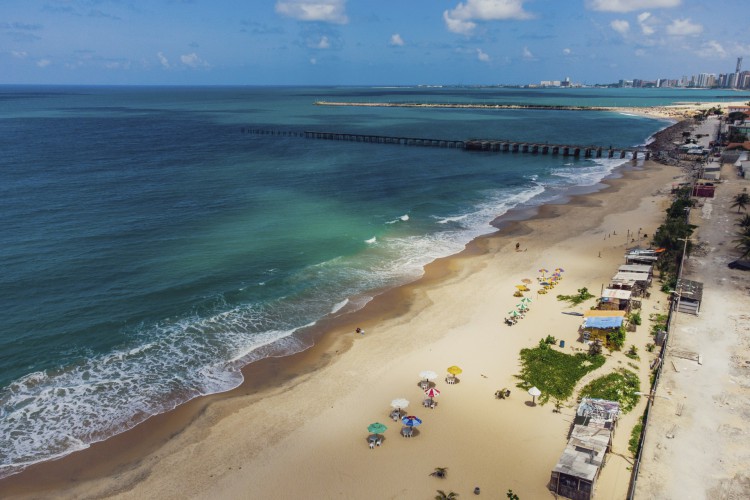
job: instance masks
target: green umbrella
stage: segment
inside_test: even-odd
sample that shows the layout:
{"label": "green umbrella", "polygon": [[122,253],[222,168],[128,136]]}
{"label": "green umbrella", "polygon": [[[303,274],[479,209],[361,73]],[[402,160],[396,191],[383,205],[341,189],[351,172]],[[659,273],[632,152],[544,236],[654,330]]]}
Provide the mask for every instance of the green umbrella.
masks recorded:
{"label": "green umbrella", "polygon": [[509,314],[511,317],[515,317],[521,315],[515,310],[513,310],[509,312]]}
{"label": "green umbrella", "polygon": [[387,428],[384,424],[377,422],[369,425],[367,429],[370,433],[376,434],[380,434],[384,433],[387,429]]}
{"label": "green umbrella", "polygon": [[521,299],[521,303],[523,303],[527,304],[532,302],[532,299],[529,297],[525,297]]}

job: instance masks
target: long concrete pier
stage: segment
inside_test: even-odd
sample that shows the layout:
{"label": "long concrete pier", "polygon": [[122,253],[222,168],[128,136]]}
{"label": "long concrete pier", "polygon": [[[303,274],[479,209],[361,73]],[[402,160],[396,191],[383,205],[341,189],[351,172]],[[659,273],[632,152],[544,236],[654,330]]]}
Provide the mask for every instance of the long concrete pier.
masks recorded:
{"label": "long concrete pier", "polygon": [[632,159],[638,159],[640,154],[647,161],[651,154],[650,150],[630,148],[616,148],[591,145],[575,145],[540,143],[532,141],[524,142],[505,140],[491,140],[479,139],[459,140],[428,138],[334,132],[316,131],[309,131],[299,132],[264,129],[242,128],[243,133],[300,137],[312,139],[330,140],[382,144],[451,148],[472,151],[519,153],[529,154],[556,155],[590,158],[626,158],[628,153],[632,154]]}

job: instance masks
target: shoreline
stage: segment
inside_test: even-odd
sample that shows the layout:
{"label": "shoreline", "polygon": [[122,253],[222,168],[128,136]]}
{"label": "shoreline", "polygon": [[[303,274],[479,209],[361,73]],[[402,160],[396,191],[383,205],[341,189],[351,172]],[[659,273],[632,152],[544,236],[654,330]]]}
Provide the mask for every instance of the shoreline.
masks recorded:
{"label": "shoreline", "polygon": [[[426,266],[424,275],[414,282],[385,291],[360,310],[333,318],[325,318],[302,334],[303,339],[313,339],[312,347],[290,356],[264,358],[243,368],[244,383],[230,392],[197,398],[169,412],[152,417],[130,430],[58,460],[33,465],[20,473],[0,480],[0,492],[9,495],[37,494],[45,491],[64,490],[80,483],[88,483],[99,489],[102,482],[117,481],[119,476],[143,476],[136,471],[152,467],[161,452],[174,447],[175,441],[196,439],[194,435],[206,426],[205,420],[220,422],[227,418],[221,407],[245,408],[261,401],[287,394],[334,365],[360,341],[351,334],[357,325],[365,325],[368,332],[376,329],[368,326],[386,323],[407,324],[430,306],[423,296],[433,288],[441,288],[465,279],[467,262],[495,255],[505,246],[510,245],[509,237],[528,241],[535,225],[546,225],[564,216],[575,208],[601,206],[600,198],[614,196],[635,179],[647,174],[645,166],[633,168],[626,162],[600,184],[604,186],[588,193],[566,196],[557,203],[544,205],[533,209],[512,210],[492,223],[499,230],[473,240],[458,254],[440,259]],[[99,492],[107,495],[128,488],[120,484],[114,490],[109,486]],[[668,167],[647,164],[649,168],[663,170]],[[126,480],[125,484],[132,486],[140,483]]]}
{"label": "shoreline", "polygon": [[464,103],[425,103],[405,102],[401,103],[387,102],[322,101],[316,101],[313,105],[322,106],[357,107],[395,107],[429,109],[433,108],[440,109],[476,109],[499,110],[536,110],[559,111],[584,111],[613,112],[637,115],[652,118],[676,121],[692,118],[696,113],[716,106],[725,108],[732,105],[743,105],[744,101],[727,102],[723,101],[701,102],[683,102],[667,105],[645,107],[595,106],[569,106],[518,104],[486,104]]}

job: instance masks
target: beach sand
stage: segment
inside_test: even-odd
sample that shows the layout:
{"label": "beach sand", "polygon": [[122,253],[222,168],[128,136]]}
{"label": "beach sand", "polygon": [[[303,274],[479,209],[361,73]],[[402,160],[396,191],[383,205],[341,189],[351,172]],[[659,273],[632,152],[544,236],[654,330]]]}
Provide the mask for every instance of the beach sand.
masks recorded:
{"label": "beach sand", "polygon": [[[625,236],[639,231],[644,245],[662,220],[669,189],[681,172],[676,168],[650,162],[639,168],[627,167],[620,178],[608,179],[606,189],[540,208],[536,214],[509,214],[496,234],[473,241],[462,254],[434,262],[418,282],[383,293],[362,310],[337,321],[321,321],[315,347],[295,356],[263,360],[245,370],[246,383],[233,392],[201,399],[150,420],[128,432],[63,459],[35,466],[0,483],[0,496],[73,498],[111,497],[126,498],[432,498],[438,488],[468,496],[479,485],[483,495],[498,499],[510,488],[524,498],[546,498],[550,472],[565,447],[574,411],[573,399],[557,414],[552,404],[531,406],[531,397],[516,387],[520,351],[550,334],[565,342],[564,352],[573,353],[585,347],[577,341],[581,318],[561,313],[569,308],[554,295],[570,294],[585,286],[596,295],[623,262],[624,247],[636,244]],[[643,411],[643,403],[619,422],[613,450],[598,482],[597,498],[624,498],[629,483],[631,460],[627,447],[630,431]],[[512,328],[502,320],[519,301],[512,294],[523,278],[536,279],[539,268],[565,268],[563,282],[548,295],[536,296],[529,315]],[[390,401],[401,396],[411,402],[408,412],[424,419],[417,436],[407,440],[399,435],[400,425],[389,419]],[[423,408],[418,373],[424,369],[438,372],[436,384],[441,391],[436,409]],[[647,321],[625,341],[639,347],[641,387],[647,391],[649,358],[644,347],[650,340]],[[379,421],[388,426],[383,445],[371,450],[366,443],[368,424]],[[630,361],[621,353],[613,353],[602,368],[586,377],[579,386]],[[643,302],[644,312],[665,310],[665,298],[659,291]],[[456,385],[445,384],[445,369],[454,364],[464,369]],[[511,389],[510,399],[496,400],[493,393],[504,386]],[[448,467],[446,480],[429,475],[435,467]],[[581,312],[594,304],[593,300],[573,309]],[[365,330],[364,336],[353,332],[358,325]]]}

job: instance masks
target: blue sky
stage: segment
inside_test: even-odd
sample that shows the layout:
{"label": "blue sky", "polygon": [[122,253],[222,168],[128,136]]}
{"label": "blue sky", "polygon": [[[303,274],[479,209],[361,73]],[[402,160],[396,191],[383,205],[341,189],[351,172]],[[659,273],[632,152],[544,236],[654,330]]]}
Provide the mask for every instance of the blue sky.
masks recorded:
{"label": "blue sky", "polygon": [[569,78],[574,82],[600,83],[626,79],[679,78],[683,75],[733,72],[737,56],[745,56],[745,69],[750,68],[750,39],[747,35],[748,0],[433,0],[0,0],[0,84],[15,83],[80,84],[233,84],[265,85],[326,84],[383,85],[438,84],[517,84]]}

